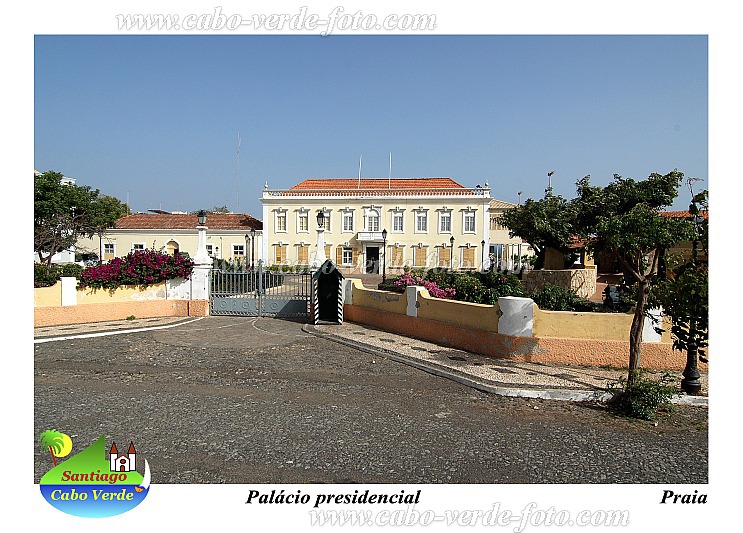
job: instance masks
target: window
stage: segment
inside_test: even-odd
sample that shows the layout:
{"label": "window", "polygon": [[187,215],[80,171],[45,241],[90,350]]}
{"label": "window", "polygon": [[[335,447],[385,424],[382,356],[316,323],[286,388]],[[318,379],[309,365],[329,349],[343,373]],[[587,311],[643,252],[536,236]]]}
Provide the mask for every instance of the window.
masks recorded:
{"label": "window", "polygon": [[242,260],[245,256],[245,246],[242,244],[233,244],[232,247],[232,255],[234,260],[237,261]]}
{"label": "window", "polygon": [[451,233],[451,211],[444,211],[439,213],[439,233]]}
{"label": "window", "polygon": [[414,266],[419,267],[426,267],[426,248],[421,246],[414,248]]}
{"label": "window", "polygon": [[354,219],[353,215],[354,215],[353,211],[344,211],[342,216],[343,218],[343,232],[354,232]]}
{"label": "window", "polygon": [[415,215],[416,224],[415,229],[415,233],[427,233],[428,229],[427,222],[427,211],[417,211]]}
{"label": "window", "polygon": [[451,247],[440,247],[439,250],[439,257],[438,266],[440,267],[451,268]]}
{"label": "window", "polygon": [[475,268],[475,247],[470,248],[463,248],[462,253],[462,268]]}
{"label": "window", "polygon": [[299,245],[297,248],[297,260],[298,264],[303,265],[309,264],[308,258],[309,246],[307,245]]}
{"label": "window", "polygon": [[369,210],[367,218],[367,231],[375,232],[379,231],[380,223],[379,211],[373,209]]}
{"label": "window", "polygon": [[214,252],[214,245],[212,244],[206,244],[206,248],[207,254],[211,257],[215,257]]}
{"label": "window", "polygon": [[404,260],[403,256],[403,252],[404,248],[401,246],[395,246],[390,248],[390,253],[391,251],[390,264],[392,266],[401,266]]}
{"label": "window", "polygon": [[287,221],[286,212],[276,212],[276,232],[287,232]]}
{"label": "window", "polygon": [[353,249],[351,248],[343,248],[342,251],[342,264],[346,266],[354,265],[353,264]]}
{"label": "window", "polygon": [[300,212],[298,215],[298,232],[309,232],[309,214],[306,212]]}
{"label": "window", "polygon": [[464,233],[475,233],[475,211],[466,211],[464,214]]}
{"label": "window", "polygon": [[286,251],[287,249],[287,245],[275,245],[275,264],[284,264],[287,259],[287,255]]}
{"label": "window", "polygon": [[145,247],[144,243],[133,243],[132,246],[132,251],[144,251]]}
{"label": "window", "polygon": [[323,227],[325,231],[330,232],[331,225],[330,220],[330,213],[325,211],[324,212],[324,222]]}
{"label": "window", "polygon": [[395,211],[397,212],[393,212],[392,219],[392,231],[398,233],[404,233],[404,227],[403,222],[404,218],[403,216],[403,212],[399,212]]}
{"label": "window", "polygon": [[114,258],[115,256],[115,244],[113,243],[104,243],[103,253],[104,255],[103,260],[109,260]]}

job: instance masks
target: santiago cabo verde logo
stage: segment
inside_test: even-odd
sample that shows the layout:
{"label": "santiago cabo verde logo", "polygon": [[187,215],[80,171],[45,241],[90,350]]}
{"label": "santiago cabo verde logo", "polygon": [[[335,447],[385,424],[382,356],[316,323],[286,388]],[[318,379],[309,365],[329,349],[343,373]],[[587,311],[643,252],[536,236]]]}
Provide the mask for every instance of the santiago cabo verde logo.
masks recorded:
{"label": "santiago cabo verde logo", "polygon": [[72,441],[69,436],[55,430],[46,430],[40,436],[41,445],[50,452],[54,467],[40,479],[40,490],[45,499],[54,507],[68,514],[84,517],[105,517],[117,515],[129,511],[141,503],[149,492],[150,472],[148,462],[144,460],[144,476],[135,470],[139,461],[133,441],[131,442],[126,453],[120,453],[114,441],[106,459],[105,434],[90,446],[64,461],[58,464],[57,459],[68,456],[72,450]]}

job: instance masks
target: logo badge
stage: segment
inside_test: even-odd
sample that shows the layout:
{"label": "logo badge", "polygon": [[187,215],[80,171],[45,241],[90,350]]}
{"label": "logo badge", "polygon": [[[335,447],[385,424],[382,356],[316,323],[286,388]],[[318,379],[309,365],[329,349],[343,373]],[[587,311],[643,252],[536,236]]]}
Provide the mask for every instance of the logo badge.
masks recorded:
{"label": "logo badge", "polygon": [[[149,492],[150,472],[148,462],[139,458],[132,440],[127,448],[120,450],[114,442],[107,453],[104,435],[87,448],[63,461],[57,460],[68,456],[72,450],[72,441],[69,436],[55,430],[46,430],[40,436],[40,442],[43,448],[50,453],[53,466],[40,480],[40,490],[46,501],[59,510],[72,515],[84,517],[109,517],[129,511],[141,503]],[[144,476],[136,470],[137,465],[144,463]]]}

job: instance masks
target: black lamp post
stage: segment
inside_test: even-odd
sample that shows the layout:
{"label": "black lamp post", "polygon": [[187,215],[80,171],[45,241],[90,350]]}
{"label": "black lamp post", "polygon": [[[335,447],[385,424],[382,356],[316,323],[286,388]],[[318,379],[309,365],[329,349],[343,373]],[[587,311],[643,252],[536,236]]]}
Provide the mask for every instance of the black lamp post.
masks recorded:
{"label": "black lamp post", "polygon": [[253,269],[255,264],[254,260],[255,240],[256,232],[255,228],[251,228],[251,232],[250,230],[251,236],[251,269]]}
{"label": "black lamp post", "polygon": [[318,228],[324,228],[324,224],[325,218],[324,212],[320,209],[317,214],[317,220]]}
{"label": "black lamp post", "polygon": [[486,243],[484,239],[481,242],[482,251],[481,252],[481,269],[484,273],[485,269],[485,259],[484,248]]}
{"label": "black lamp post", "polygon": [[383,242],[383,255],[382,260],[383,258],[382,279],[382,283],[385,283],[386,279],[386,246],[387,230],[383,228],[382,232]]}
{"label": "black lamp post", "polygon": [[450,247],[451,245],[450,252],[450,270],[453,271],[453,259],[454,255],[453,254],[454,240],[453,234],[450,238]]}
{"label": "black lamp post", "polygon": [[[698,352],[696,322],[693,316],[689,321],[689,338],[687,350],[687,356],[685,369],[682,373],[681,387],[683,391],[690,395],[695,395],[699,393],[701,389],[700,375],[697,362],[698,358]],[[697,265],[697,252],[699,237],[699,225],[703,218],[697,214],[693,214],[693,220],[695,231],[692,252],[692,264],[695,269]],[[690,206],[690,211],[695,213],[694,206]]]}
{"label": "black lamp post", "polygon": [[248,266],[247,254],[249,242],[250,235],[246,233],[245,236],[245,247],[244,251],[245,267],[243,268],[247,268]]}
{"label": "black lamp post", "polygon": [[206,213],[203,209],[198,212],[198,222],[201,226],[205,225],[207,217]]}

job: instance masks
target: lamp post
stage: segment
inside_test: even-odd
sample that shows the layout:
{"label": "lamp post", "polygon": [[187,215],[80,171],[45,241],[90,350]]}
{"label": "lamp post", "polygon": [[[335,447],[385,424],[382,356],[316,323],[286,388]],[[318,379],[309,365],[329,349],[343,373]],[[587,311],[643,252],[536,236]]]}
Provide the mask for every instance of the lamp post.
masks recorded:
{"label": "lamp post", "polygon": [[450,238],[450,247],[451,245],[450,252],[450,271],[453,271],[453,260],[454,256],[453,252],[454,244],[454,240],[453,234]]}
{"label": "lamp post", "polygon": [[481,242],[481,248],[482,246],[481,255],[481,263],[482,261],[481,267],[481,269],[484,273],[485,269],[485,252],[484,254],[485,249],[485,245],[486,243],[484,239]]}
{"label": "lamp post", "polygon": [[317,240],[317,252],[315,262],[315,266],[319,268],[327,259],[324,248],[325,248],[324,241],[324,227],[325,219],[324,210],[320,209],[317,214],[317,221],[318,227],[317,231],[318,235]]}
{"label": "lamp post", "polygon": [[383,228],[382,232],[383,242],[383,254],[382,258],[383,262],[382,275],[382,283],[386,283],[386,246],[387,230]]}
{"label": "lamp post", "polygon": [[[698,354],[696,322],[693,316],[689,319],[689,338],[687,350],[687,356],[685,369],[682,373],[681,387],[683,391],[690,395],[697,395],[701,389],[700,375],[697,362],[698,358]],[[696,268],[697,264],[697,251],[699,239],[699,225],[702,221],[702,217],[696,213],[696,206],[690,206],[690,212],[695,213],[693,216],[693,221],[695,229],[692,252],[692,268]]]}
{"label": "lamp post", "polygon": [[211,260],[206,249],[206,230],[208,229],[205,224],[206,224],[207,216],[205,210],[200,210],[197,216],[198,220],[198,224],[197,228],[198,232],[198,239],[197,250],[193,260],[195,264],[203,265],[210,264]]}
{"label": "lamp post", "polygon": [[255,263],[254,259],[255,245],[256,230],[254,226],[250,231],[251,235],[251,269],[254,269],[254,265]]}
{"label": "lamp post", "polygon": [[[248,242],[250,238],[250,234],[246,233],[245,236],[245,252],[242,257],[245,257],[245,268],[248,268]],[[252,261],[252,256],[251,259]]]}

